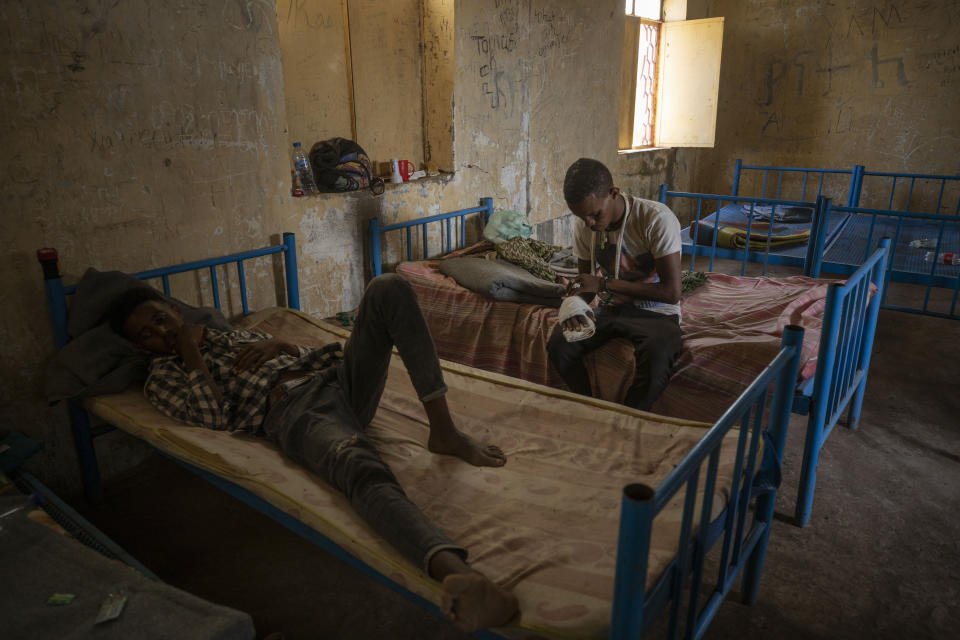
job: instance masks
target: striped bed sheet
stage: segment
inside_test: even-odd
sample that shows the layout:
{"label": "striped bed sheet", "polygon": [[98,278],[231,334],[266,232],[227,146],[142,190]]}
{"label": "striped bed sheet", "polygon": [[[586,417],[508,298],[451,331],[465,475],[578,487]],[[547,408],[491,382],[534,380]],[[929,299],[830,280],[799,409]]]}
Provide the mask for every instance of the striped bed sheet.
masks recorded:
{"label": "striped bed sheet", "polygon": [[[710,272],[707,283],[681,300],[684,346],[666,390],[652,408],[655,413],[705,422],[715,422],[778,351],[784,327],[790,323],[805,327],[800,379],[813,377],[829,281],[799,276],[775,277],[742,277]],[[395,270],[413,285],[441,358],[557,388],[567,388],[548,360],[546,344],[557,321],[557,309],[498,301],[471,292],[438,271],[436,260],[401,263]],[[622,402],[632,380],[634,361],[632,346],[620,338],[593,352],[585,359],[595,397],[614,402]]]}
{"label": "striped bed sheet", "polygon": [[[453,539],[467,547],[473,566],[517,594],[523,615],[519,626],[496,630],[509,638],[607,638],[610,621],[622,486],[637,481],[656,487],[701,439],[709,425],[636,411],[619,405],[443,361],[450,410],[460,427],[477,437],[499,444],[509,458],[505,468],[475,468],[453,457],[432,455],[426,448],[428,432],[426,417],[398,355],[394,355],[381,405],[367,432],[411,499]],[[358,517],[342,494],[288,459],[265,440],[247,435],[186,426],[155,411],[139,390],[89,399],[88,410],[173,456],[239,485],[318,531],[381,574],[433,603],[440,603],[440,587],[404,559]],[[347,340],[347,331],[288,308],[255,313],[243,324],[299,344],[318,345]],[[648,588],[654,584],[674,558],[679,536],[683,492],[679,492],[654,522]],[[720,515],[728,501],[739,432],[734,428],[722,445],[716,489],[712,497],[712,513]],[[703,500],[703,473],[698,501]]]}

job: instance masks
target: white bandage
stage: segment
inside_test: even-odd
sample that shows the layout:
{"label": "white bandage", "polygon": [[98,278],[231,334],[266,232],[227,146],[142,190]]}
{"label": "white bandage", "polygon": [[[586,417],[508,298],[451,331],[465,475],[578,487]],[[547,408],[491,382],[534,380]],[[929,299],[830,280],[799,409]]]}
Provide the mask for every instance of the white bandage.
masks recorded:
{"label": "white bandage", "polygon": [[564,337],[568,342],[573,342],[585,339],[594,335],[595,331],[595,323],[590,317],[593,313],[593,309],[579,296],[573,295],[564,299],[559,309],[558,315],[558,319],[561,325],[567,320],[574,317],[581,316],[582,318],[581,322],[587,325],[579,330],[572,330],[562,329]]}

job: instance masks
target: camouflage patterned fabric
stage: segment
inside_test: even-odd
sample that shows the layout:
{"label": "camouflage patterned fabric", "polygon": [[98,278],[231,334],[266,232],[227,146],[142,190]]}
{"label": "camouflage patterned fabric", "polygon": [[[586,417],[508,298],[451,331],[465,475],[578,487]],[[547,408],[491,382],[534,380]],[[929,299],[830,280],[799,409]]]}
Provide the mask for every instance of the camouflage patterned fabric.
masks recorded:
{"label": "camouflage patterned fabric", "polygon": [[536,277],[552,282],[556,282],[557,276],[549,266],[548,262],[556,252],[560,251],[561,247],[552,245],[533,239],[522,238],[518,236],[496,245],[497,254],[502,258],[525,269]]}

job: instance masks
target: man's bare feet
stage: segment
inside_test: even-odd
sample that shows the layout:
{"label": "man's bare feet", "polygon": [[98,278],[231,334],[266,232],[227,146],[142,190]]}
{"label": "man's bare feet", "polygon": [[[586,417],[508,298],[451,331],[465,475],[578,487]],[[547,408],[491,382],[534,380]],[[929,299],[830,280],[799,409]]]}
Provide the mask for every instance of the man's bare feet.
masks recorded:
{"label": "man's bare feet", "polygon": [[499,587],[480,573],[471,571],[467,573],[456,573],[446,576],[442,582],[444,594],[441,608],[446,618],[459,628],[469,633],[492,627],[502,626],[510,622],[518,615],[519,609],[517,598],[511,593]]}
{"label": "man's bare feet", "polygon": [[501,467],[506,463],[506,456],[500,448],[494,445],[483,445],[464,433],[451,427],[442,431],[435,428],[431,428],[428,444],[428,450],[436,454],[451,455],[458,457],[475,466]]}
{"label": "man's bare feet", "polygon": [[456,456],[473,465],[480,466],[500,467],[506,463],[506,456],[499,447],[492,445],[483,445],[456,428],[444,395],[424,403],[430,429],[428,444],[429,451],[439,454]]}

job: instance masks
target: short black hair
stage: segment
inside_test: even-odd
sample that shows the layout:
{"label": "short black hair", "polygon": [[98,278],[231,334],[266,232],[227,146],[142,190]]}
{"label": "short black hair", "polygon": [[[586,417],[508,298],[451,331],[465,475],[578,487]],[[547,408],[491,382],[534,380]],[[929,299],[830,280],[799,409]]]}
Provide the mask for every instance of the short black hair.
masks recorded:
{"label": "short black hair", "polygon": [[569,167],[566,173],[563,186],[563,193],[565,201],[572,205],[582,202],[585,198],[592,194],[599,197],[608,193],[613,186],[612,176],[608,168],[602,163],[597,160],[589,158],[580,158]]}
{"label": "short black hair", "polygon": [[167,302],[166,298],[156,290],[147,285],[132,287],[119,296],[112,302],[104,316],[104,318],[115,332],[125,336],[123,328],[125,323],[136,308],[145,302],[152,301]]}

